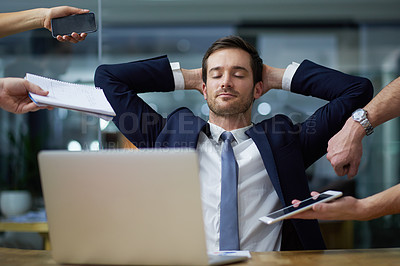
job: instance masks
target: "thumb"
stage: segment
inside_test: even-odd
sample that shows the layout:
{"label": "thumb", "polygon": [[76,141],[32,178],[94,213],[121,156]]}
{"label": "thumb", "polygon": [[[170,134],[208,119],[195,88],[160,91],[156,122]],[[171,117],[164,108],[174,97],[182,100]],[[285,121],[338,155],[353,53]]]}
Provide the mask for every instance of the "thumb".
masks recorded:
{"label": "thumb", "polygon": [[25,85],[26,90],[35,94],[46,96],[49,92],[42,89],[38,86],[28,81],[27,81]]}
{"label": "thumb", "polygon": [[66,11],[68,15],[79,14],[88,13],[89,11],[88,9],[84,9],[68,6],[66,7]]}

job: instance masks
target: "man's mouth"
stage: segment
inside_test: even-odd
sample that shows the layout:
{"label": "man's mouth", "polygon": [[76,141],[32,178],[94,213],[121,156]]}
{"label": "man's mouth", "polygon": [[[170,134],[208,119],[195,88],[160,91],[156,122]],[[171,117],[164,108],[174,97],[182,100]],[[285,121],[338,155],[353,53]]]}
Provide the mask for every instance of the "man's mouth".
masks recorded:
{"label": "man's mouth", "polygon": [[218,94],[217,92],[217,97],[237,97],[237,94],[233,92],[219,92]]}

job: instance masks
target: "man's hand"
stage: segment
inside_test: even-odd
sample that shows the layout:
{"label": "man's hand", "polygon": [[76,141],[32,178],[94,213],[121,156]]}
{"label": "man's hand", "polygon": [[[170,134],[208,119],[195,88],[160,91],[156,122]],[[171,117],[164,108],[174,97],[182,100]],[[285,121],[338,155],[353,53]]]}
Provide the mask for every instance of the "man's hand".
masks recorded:
{"label": "man's hand", "polygon": [[263,90],[262,94],[263,94],[267,93],[270,89],[282,89],[282,80],[285,69],[281,69],[272,67],[264,64],[263,67],[263,72],[262,76],[263,82]]}
{"label": "man's hand", "polygon": [[196,68],[198,69],[189,69],[191,70],[185,69],[181,69],[185,84],[185,90],[196,90],[203,94],[203,86],[202,73],[202,69],[200,68]]}
{"label": "man's hand", "polygon": [[[77,14],[81,14],[90,12],[86,9],[82,9],[68,6],[59,6],[61,7],[57,7],[46,9],[43,23],[43,27],[51,31],[51,19],[61,17]],[[57,40],[63,42],[69,42],[76,43],[85,39],[87,35],[87,33],[81,33],[79,34],[74,32],[70,35],[72,36],[65,35],[63,36],[59,35],[57,36]]]}
{"label": "man's hand", "polygon": [[45,95],[49,94],[36,85],[26,80],[19,78],[0,78],[0,107],[7,111],[18,114],[25,113],[42,109],[53,109],[49,107],[39,107],[34,103],[30,100],[28,93],[31,92],[40,95]]}
{"label": "man's hand", "polygon": [[[309,219],[332,220],[365,220],[361,215],[363,207],[360,205],[362,204],[360,200],[350,196],[346,196],[331,202],[323,203],[319,203],[313,206],[312,205],[312,209],[296,214],[290,217],[292,219]],[[291,203],[295,205],[301,202],[298,200],[293,200]],[[311,192],[311,196],[316,196],[320,194],[317,192]]]}
{"label": "man's hand", "polygon": [[330,162],[337,175],[342,176],[347,174],[348,178],[352,178],[357,174],[359,165],[361,160],[362,152],[362,139],[365,135],[365,131],[359,123],[354,121],[352,118],[349,118],[343,128],[334,136],[330,139],[328,143],[327,154],[327,158]]}

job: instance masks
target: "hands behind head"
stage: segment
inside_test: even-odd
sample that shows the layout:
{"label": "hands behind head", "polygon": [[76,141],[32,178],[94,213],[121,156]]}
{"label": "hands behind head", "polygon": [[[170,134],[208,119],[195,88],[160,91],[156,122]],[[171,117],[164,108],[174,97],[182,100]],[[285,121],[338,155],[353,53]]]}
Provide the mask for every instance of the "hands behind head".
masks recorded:
{"label": "hands behind head", "polygon": [[269,90],[274,89],[282,89],[282,81],[285,70],[286,69],[275,68],[264,64],[263,67],[262,82],[263,80],[263,89],[262,94],[266,94]]}

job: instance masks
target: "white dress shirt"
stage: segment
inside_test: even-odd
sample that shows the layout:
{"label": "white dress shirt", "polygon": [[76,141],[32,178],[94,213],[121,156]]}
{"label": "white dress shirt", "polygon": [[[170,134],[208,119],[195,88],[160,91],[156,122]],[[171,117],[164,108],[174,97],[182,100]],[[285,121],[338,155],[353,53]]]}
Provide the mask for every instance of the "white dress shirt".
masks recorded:
{"label": "white dress shirt", "polygon": [[[280,250],[281,242],[282,221],[268,226],[257,219],[282,207],[276,192],[271,182],[262,160],[261,156],[253,140],[244,133],[254,125],[249,126],[231,131],[235,139],[232,143],[233,150],[239,167],[238,184],[238,211],[239,227],[240,249],[258,252],[267,251],[275,251]],[[209,252],[218,251],[219,247],[220,208],[221,196],[221,153],[222,141],[219,136],[226,130],[209,122],[210,126],[211,136],[209,137],[203,132],[200,133],[197,148],[199,157],[200,173],[201,193],[207,248]],[[287,67],[282,82],[283,89],[290,91],[291,80],[299,65],[298,63],[293,63]],[[183,76],[177,63],[171,63],[174,76],[176,89],[184,89],[184,83]]]}

